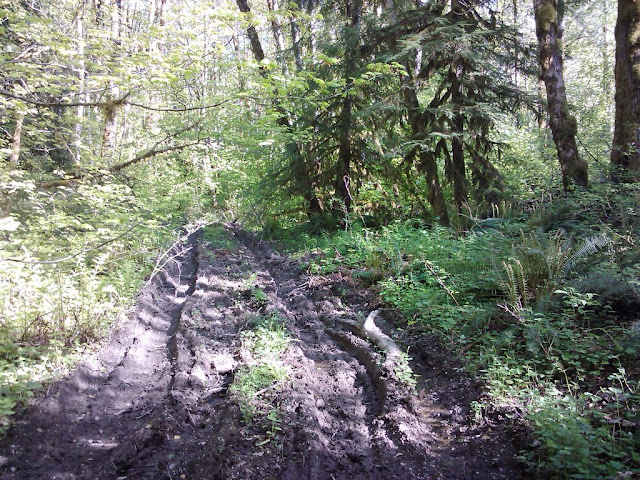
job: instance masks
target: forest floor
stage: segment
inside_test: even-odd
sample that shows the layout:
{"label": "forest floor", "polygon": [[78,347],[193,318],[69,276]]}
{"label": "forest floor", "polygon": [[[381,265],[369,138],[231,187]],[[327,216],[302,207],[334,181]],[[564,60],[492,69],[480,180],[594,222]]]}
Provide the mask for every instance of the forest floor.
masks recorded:
{"label": "forest floor", "polygon": [[[313,278],[299,268],[299,262],[278,254],[272,247],[240,229],[228,225],[226,243],[213,245],[203,242],[201,233],[193,233],[172,251],[172,260],[142,289],[130,318],[117,327],[103,347],[63,380],[51,385],[24,413],[0,445],[0,475],[7,479],[370,479],[523,479],[514,442],[502,422],[475,418],[470,405],[481,393],[481,384],[467,375],[451,354],[433,338],[404,334],[397,314],[383,309],[376,323],[388,334],[395,337],[403,349],[410,348],[412,371],[418,375],[415,387],[388,369],[378,350],[352,332],[345,320],[362,320],[371,310],[381,307],[375,293],[340,275]],[[267,418],[247,419],[231,386],[238,372],[251,366],[241,340],[257,316],[274,315],[281,319],[291,339],[281,359],[288,378],[255,393],[256,400],[277,406]]]}

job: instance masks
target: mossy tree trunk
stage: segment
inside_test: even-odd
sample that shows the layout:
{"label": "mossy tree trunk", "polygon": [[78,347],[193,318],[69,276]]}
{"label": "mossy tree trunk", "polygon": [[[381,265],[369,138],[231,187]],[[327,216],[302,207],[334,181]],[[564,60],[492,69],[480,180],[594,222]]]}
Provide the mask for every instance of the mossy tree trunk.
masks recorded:
{"label": "mossy tree trunk", "polygon": [[354,83],[353,75],[356,68],[357,56],[357,46],[360,40],[360,26],[363,4],[362,0],[346,0],[344,6],[349,23],[344,31],[345,39],[344,66],[345,92],[342,103],[342,109],[340,115],[338,160],[335,165],[335,179],[334,184],[335,194],[340,205],[335,209],[340,210],[344,209],[345,213],[351,211],[352,195],[349,187],[351,176],[351,165],[354,154],[352,134],[353,122],[353,99],[350,91],[353,87]]}
{"label": "mossy tree trunk", "polygon": [[[418,171],[424,175],[427,185],[429,203],[440,224],[446,226],[450,225],[448,211],[441,186],[436,156],[426,148],[414,147],[406,153],[403,160],[408,171],[417,154],[419,160],[417,165]],[[404,61],[405,73],[400,75],[402,101],[407,113],[408,122],[411,127],[412,138],[424,141],[427,137],[427,121],[418,97],[418,91],[413,73],[416,69],[416,50]],[[385,7],[392,25],[397,24],[398,19],[395,0],[386,0]],[[390,40],[393,49],[397,49],[398,41],[398,33],[392,31]],[[413,196],[418,197],[417,192],[412,190]],[[422,201],[418,199],[422,206]]]}
{"label": "mossy tree trunk", "polygon": [[[418,168],[425,176],[429,194],[428,199],[434,213],[438,218],[439,223],[446,226],[450,224],[447,207],[441,187],[435,155],[425,149],[412,148],[404,158],[404,162],[412,162],[418,152],[419,159]],[[409,73],[409,75],[403,75],[402,80],[402,86],[403,100],[407,113],[408,120],[412,130],[413,138],[418,139],[424,139],[427,137],[426,126],[426,121],[424,118],[415,87]],[[410,66],[407,62],[406,67],[407,72],[411,72]]]}
{"label": "mossy tree trunk", "polygon": [[[453,135],[451,142],[452,159],[450,171],[450,178],[453,182],[454,192],[454,200],[458,212],[462,211],[463,205],[467,202],[468,192],[468,184],[466,176],[466,170],[464,154],[464,133],[465,121],[463,113],[464,93],[464,86],[463,82],[464,68],[463,59],[457,54],[456,54],[450,67],[451,101],[454,112],[451,121],[451,127]],[[453,24],[460,22],[464,22],[467,16],[466,9],[470,6],[467,4],[463,5],[460,0],[451,0],[451,10],[449,15]]]}
{"label": "mossy tree trunk", "polygon": [[616,49],[615,82],[616,87],[615,100],[615,128],[611,158],[611,164],[613,168],[612,176],[615,181],[627,180],[636,181],[640,180],[640,10],[640,0],[618,0],[618,16],[615,29]]}
{"label": "mossy tree trunk", "polygon": [[450,73],[451,77],[451,89],[452,93],[451,98],[454,110],[454,114],[451,123],[452,124],[453,136],[451,142],[452,159],[451,170],[451,177],[453,181],[454,193],[454,200],[458,212],[461,212],[464,205],[467,201],[468,193],[468,184],[466,176],[466,171],[464,151],[464,116],[462,112],[464,99],[463,82],[463,78],[464,68],[461,59],[457,58],[451,67]]}
{"label": "mossy tree trunk", "polygon": [[9,164],[10,170],[15,170],[18,166],[21,148],[22,134],[23,125],[24,121],[24,115],[21,114],[17,116],[15,128],[12,137],[12,144],[11,153],[9,157]]}
{"label": "mossy tree trunk", "polygon": [[[292,159],[292,163],[295,169],[296,188],[302,196],[304,201],[307,215],[310,218],[323,211],[322,204],[316,194],[311,177],[311,171],[302,153],[298,142],[291,140],[286,147],[287,153]],[[247,35],[250,41],[251,49],[255,60],[260,66],[260,73],[263,78],[268,78],[268,73],[262,64],[265,57],[264,51],[257,31],[254,25],[250,24],[246,30]],[[271,103],[278,116],[277,122],[279,126],[283,127],[286,132],[292,133],[293,129],[287,112],[280,103],[277,98],[272,98]],[[250,14],[250,8],[247,0],[235,0],[240,11],[245,14]]]}
{"label": "mossy tree trunk", "polygon": [[562,10],[558,0],[534,0],[534,9],[536,24],[536,30],[539,46],[539,61],[541,69],[541,77],[545,84],[550,127],[557,152],[562,174],[563,185],[566,190],[571,183],[584,187],[588,185],[587,163],[579,156],[576,142],[577,126],[576,118],[569,113],[563,74],[562,45],[562,30],[561,26]]}

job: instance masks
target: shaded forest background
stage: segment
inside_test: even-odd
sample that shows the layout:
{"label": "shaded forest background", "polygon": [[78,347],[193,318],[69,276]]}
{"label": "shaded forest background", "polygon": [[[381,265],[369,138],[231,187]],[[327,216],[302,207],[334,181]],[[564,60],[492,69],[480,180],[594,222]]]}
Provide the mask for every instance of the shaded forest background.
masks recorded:
{"label": "shaded forest background", "polygon": [[638,370],[640,271],[637,243],[640,162],[636,145],[640,120],[638,7],[632,0],[436,1],[280,1],[0,0],[0,244],[0,375],[2,428],[40,385],[63,373],[87,344],[101,337],[131,303],[144,278],[161,268],[182,226],[237,220],[297,255],[314,250],[317,258],[306,266],[313,275],[339,271],[377,288],[383,301],[403,312],[411,330],[437,336],[486,383],[486,398],[476,405],[478,418],[507,415],[526,440],[522,459],[537,475],[558,478],[625,478],[640,471],[640,432]]}

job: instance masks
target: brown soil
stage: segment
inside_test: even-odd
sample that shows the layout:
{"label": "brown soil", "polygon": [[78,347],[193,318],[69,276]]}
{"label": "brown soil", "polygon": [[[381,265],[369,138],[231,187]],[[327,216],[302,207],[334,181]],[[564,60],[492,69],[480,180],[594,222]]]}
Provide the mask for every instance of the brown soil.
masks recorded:
{"label": "brown soil", "polygon": [[[115,331],[100,353],[88,359],[66,379],[55,384],[27,410],[0,445],[0,472],[5,479],[350,479],[523,479],[515,457],[517,453],[503,425],[472,422],[469,403],[478,398],[480,387],[433,338],[409,336],[393,327],[401,322],[393,312],[383,311],[377,323],[386,333],[412,345],[412,369],[420,375],[416,392],[397,379],[374,348],[345,327],[345,320],[361,319],[377,306],[373,294],[338,275],[328,278],[310,278],[292,261],[240,229],[227,228],[234,247],[219,250],[202,243],[196,233],[174,251],[175,259],[141,292],[132,318]],[[281,432],[270,438],[266,419],[246,423],[228,388],[244,358],[239,351],[240,334],[257,314],[279,312],[294,340],[284,355],[290,379],[283,387],[264,392],[264,397],[281,407]],[[253,286],[267,293],[268,302],[258,302],[250,295]],[[247,285],[247,278],[255,279],[255,285]]]}

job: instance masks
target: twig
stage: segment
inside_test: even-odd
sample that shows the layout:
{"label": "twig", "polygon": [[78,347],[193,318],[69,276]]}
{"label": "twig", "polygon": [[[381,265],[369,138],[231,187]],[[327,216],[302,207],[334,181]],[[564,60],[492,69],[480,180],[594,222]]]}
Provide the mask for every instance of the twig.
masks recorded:
{"label": "twig", "polygon": [[193,247],[184,248],[179,251],[174,255],[170,257],[160,265],[160,261],[175,247],[182,241],[179,239],[160,257],[156,264],[152,273],[144,288],[147,288],[151,282],[158,273],[163,270],[164,266],[168,264],[169,262],[186,253],[190,251]]}
{"label": "twig", "polygon": [[111,239],[105,241],[93,247],[88,248],[81,251],[65,257],[57,259],[44,261],[39,261],[25,260],[12,258],[0,259],[0,262],[4,261],[29,264],[55,264],[64,262],[79,256],[85,253],[95,250],[115,241],[121,238],[129,233],[145,221],[140,221],[121,234]]}
{"label": "twig", "polygon": [[[175,146],[171,146],[159,149],[154,148],[127,161],[113,166],[106,169],[111,173],[116,173],[123,169],[140,162],[146,159],[160,154],[183,149],[201,143],[198,141],[188,143]],[[38,187],[43,188],[48,188],[62,186],[86,178],[86,175],[78,173],[68,178],[41,182],[37,184]],[[94,176],[94,178],[99,178],[104,176],[106,174],[99,174]]]}
{"label": "twig", "polygon": [[459,306],[460,306],[452,291],[449,289],[439,276],[434,268],[430,263],[426,261],[424,262],[423,262],[425,266],[435,278],[436,280],[440,285],[454,301],[458,307]]}
{"label": "twig", "polygon": [[[165,256],[166,256],[183,241],[184,236],[180,236],[171,246],[171,247],[162,254],[157,260],[151,275],[145,286],[145,288],[149,286],[154,277],[162,270],[167,263],[183,254],[188,252],[194,247],[183,248],[178,252],[174,255],[170,257],[160,265],[160,263]],[[187,229],[186,236],[187,237],[195,232],[208,225],[208,223],[203,223],[201,224],[196,224],[194,228]]]}
{"label": "twig", "polygon": [[234,99],[234,97],[225,99],[212,104],[202,105],[192,107],[174,108],[164,108],[154,107],[134,102],[128,101],[130,91],[122,97],[113,101],[109,102],[98,101],[94,102],[47,102],[35,100],[14,94],[3,89],[0,89],[0,95],[22,101],[29,104],[41,107],[52,108],[60,108],[86,106],[87,107],[97,107],[104,106],[109,104],[114,105],[122,105],[126,104],[147,110],[163,112],[185,112],[215,108],[223,105]]}
{"label": "twig", "polygon": [[275,383],[254,393],[253,397],[257,397],[269,391],[274,389],[279,386],[280,386],[281,383],[279,382],[275,382]]}
{"label": "twig", "polygon": [[154,111],[165,112],[186,112],[198,110],[202,110],[214,108],[221,106],[229,102],[235,98],[228,98],[216,103],[191,107],[177,108],[158,108],[132,102],[127,102],[127,104],[148,110]]}
{"label": "twig", "polygon": [[308,281],[303,283],[299,286],[300,287],[295,288],[288,293],[288,297],[290,297],[299,291],[303,290],[309,287],[310,286],[310,282]]}

